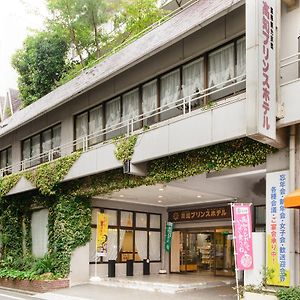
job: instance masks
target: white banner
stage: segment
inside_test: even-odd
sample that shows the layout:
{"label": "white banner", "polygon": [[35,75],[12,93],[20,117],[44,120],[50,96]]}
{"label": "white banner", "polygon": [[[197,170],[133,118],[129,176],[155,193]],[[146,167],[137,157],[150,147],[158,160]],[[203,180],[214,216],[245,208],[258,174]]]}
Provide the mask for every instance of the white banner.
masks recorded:
{"label": "white banner", "polygon": [[291,277],[293,257],[293,251],[291,242],[293,237],[292,211],[284,208],[284,197],[289,191],[289,171],[279,171],[281,172],[268,173],[266,176],[266,261],[268,273],[272,275],[267,278],[269,285],[284,286],[290,286],[291,282]]}
{"label": "white banner", "polygon": [[248,135],[252,135],[256,139],[261,141],[272,140],[276,140],[276,114],[277,110],[276,99],[276,32],[277,21],[276,0],[246,0],[246,65],[247,85],[246,89],[247,97],[247,127]]}

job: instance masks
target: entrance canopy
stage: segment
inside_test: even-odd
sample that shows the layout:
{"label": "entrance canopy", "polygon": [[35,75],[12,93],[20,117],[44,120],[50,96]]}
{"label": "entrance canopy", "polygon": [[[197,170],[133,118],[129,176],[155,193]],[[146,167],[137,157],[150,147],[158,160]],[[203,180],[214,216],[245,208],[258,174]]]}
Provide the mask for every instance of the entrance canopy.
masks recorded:
{"label": "entrance canopy", "polygon": [[296,190],[290,193],[285,197],[284,202],[284,206],[287,208],[296,208],[300,209],[300,189],[296,189]]}

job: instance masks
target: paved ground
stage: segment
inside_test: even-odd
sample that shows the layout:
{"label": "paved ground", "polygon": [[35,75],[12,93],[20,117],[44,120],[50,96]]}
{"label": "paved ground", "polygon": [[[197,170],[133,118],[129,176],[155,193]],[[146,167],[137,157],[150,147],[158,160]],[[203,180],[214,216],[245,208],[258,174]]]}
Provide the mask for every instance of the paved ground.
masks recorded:
{"label": "paved ground", "polygon": [[193,292],[186,292],[174,294],[169,294],[154,292],[149,292],[123,288],[113,288],[87,284],[85,285],[76,286],[68,289],[59,290],[53,293],[42,294],[33,296],[0,290],[0,300],[38,300],[42,299],[49,300],[100,300],[104,299],[109,300],[154,300],[158,299],[169,300],[220,300],[233,300],[237,298],[231,286],[212,288],[205,289]]}

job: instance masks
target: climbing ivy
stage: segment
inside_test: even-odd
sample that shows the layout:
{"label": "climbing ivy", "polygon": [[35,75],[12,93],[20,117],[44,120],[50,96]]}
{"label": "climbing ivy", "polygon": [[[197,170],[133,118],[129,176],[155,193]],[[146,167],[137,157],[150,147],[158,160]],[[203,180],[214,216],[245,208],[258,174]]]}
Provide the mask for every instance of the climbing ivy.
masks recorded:
{"label": "climbing ivy", "polygon": [[148,173],[146,177],[135,176],[124,174],[121,169],[114,170],[88,177],[72,181],[64,185],[64,193],[71,193],[75,195],[89,195],[89,196],[106,194],[126,188],[132,188],[143,185],[152,185],[160,183],[167,183],[174,180],[196,175],[206,172],[217,171],[227,168],[236,168],[242,166],[254,166],[265,162],[267,155],[277,150],[268,145],[263,144],[247,138],[243,138],[236,140],[227,142],[198,149],[154,160],[148,163]]}
{"label": "climbing ivy", "polygon": [[21,174],[19,173],[15,173],[17,174],[13,174],[3,177],[0,181],[0,198],[8,193],[17,183],[20,179],[21,178]]}
{"label": "climbing ivy", "polygon": [[137,135],[133,135],[129,136],[122,136],[114,139],[114,143],[116,147],[115,152],[114,152],[117,159],[122,162],[124,163],[131,160],[132,157],[134,153],[134,149],[137,141]]}
{"label": "climbing ivy", "polygon": [[[153,185],[159,183],[167,183],[174,180],[213,171],[219,171],[226,168],[234,168],[242,166],[254,166],[265,162],[268,154],[273,153],[275,149],[247,138],[236,140],[154,160],[148,163],[148,174],[144,177],[123,174],[122,169],[114,170],[63,183],[60,182],[68,172],[81,153],[75,153],[67,157],[59,159],[54,162],[38,166],[34,171],[25,171],[24,176],[37,187],[37,191],[23,194],[19,196],[5,196],[18,181],[23,174],[18,174],[5,177],[0,181],[0,223],[2,227],[1,234],[3,260],[0,263],[0,277],[38,279],[63,278],[69,275],[71,254],[77,247],[85,245],[90,240],[91,230],[90,226],[91,218],[91,196],[96,195],[102,195],[126,188],[131,188],[143,185]],[[45,207],[49,209],[49,216],[48,225],[49,239],[48,254],[43,258],[38,260],[31,257],[31,237],[30,224],[32,207]],[[137,136],[116,141],[116,157],[123,162],[132,158]]]}
{"label": "climbing ivy", "polygon": [[55,194],[57,186],[60,182],[65,176],[68,172],[74,163],[80,156],[81,152],[77,151],[68,156],[60,158],[52,162],[42,164],[33,170],[24,173],[25,178],[37,187],[39,191],[42,195],[51,195]]}

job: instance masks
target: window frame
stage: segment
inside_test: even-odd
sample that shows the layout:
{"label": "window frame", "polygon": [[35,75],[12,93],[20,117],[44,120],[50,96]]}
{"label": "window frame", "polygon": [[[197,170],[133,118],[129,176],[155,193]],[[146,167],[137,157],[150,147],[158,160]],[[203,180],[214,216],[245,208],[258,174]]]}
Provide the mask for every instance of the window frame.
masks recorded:
{"label": "window frame", "polygon": [[[50,128],[51,132],[51,150],[53,150],[53,129],[56,127],[60,126],[60,136],[61,134],[61,122],[60,122],[46,128],[41,131],[30,136],[26,138],[21,141],[21,160],[23,163],[24,159],[24,143],[29,140],[30,144],[30,154],[29,158],[30,160],[33,156],[32,155],[32,139],[37,136],[39,136],[39,155],[41,155],[43,154],[42,150],[43,133],[49,130]],[[46,162],[49,160],[44,160],[42,156],[38,159],[37,159],[39,162],[37,164],[31,165],[32,162],[29,163],[31,164],[27,167],[24,168],[26,169],[31,168],[36,166],[44,162]],[[58,157],[56,154],[56,158]]]}
{"label": "window frame", "polygon": [[[236,77],[237,71],[237,42],[245,38],[245,32],[236,37],[231,39],[220,45],[209,50],[203,52],[193,58],[188,60],[169,69],[156,76],[142,82],[130,88],[116,94],[94,105],[75,114],[73,119],[74,129],[73,136],[76,141],[76,126],[75,121],[77,116],[90,111],[98,106],[103,106],[103,129],[107,128],[106,127],[106,104],[113,99],[120,98],[120,122],[122,122],[123,108],[123,95],[129,93],[137,88],[139,92],[139,115],[143,113],[142,109],[143,91],[143,86],[151,82],[156,80],[157,94],[157,100],[156,102],[157,108],[161,107],[161,79],[169,73],[173,72],[177,69],[179,69],[180,75],[180,89],[182,89],[183,81],[183,68],[188,65],[200,59],[203,59],[204,84],[204,89],[209,89],[208,74],[208,58],[210,54],[218,50],[231,44],[234,44],[234,77]],[[161,116],[156,114],[154,124],[161,122]],[[203,105],[207,105],[210,97],[203,97]],[[239,93],[245,90],[243,87],[241,90],[235,91],[235,93]],[[217,102],[219,99],[223,99],[223,97],[212,100]],[[106,141],[106,135],[103,136],[103,141]],[[137,126],[137,130],[142,126]],[[143,126],[146,120],[143,120]],[[89,119],[88,122],[89,125]]]}
{"label": "window frame", "polygon": [[[0,169],[4,169],[10,166],[8,163],[9,161],[9,151],[10,153],[10,157],[11,155],[10,160],[12,164],[12,147],[11,145],[7,147],[0,150],[0,158],[1,160],[1,155],[5,152],[6,152],[5,157],[5,166],[3,167],[0,166]],[[8,169],[4,172],[1,174],[2,177],[12,174],[12,168],[9,168],[11,169]],[[1,161],[0,159],[0,163],[1,165]]]}
{"label": "window frame", "polygon": [[[162,214],[153,212],[138,211],[125,209],[118,209],[106,207],[102,207],[92,206],[92,210],[96,209],[103,214],[105,210],[112,210],[117,212],[117,225],[109,225],[108,228],[111,229],[117,229],[117,254],[116,263],[124,264],[127,261],[121,261],[120,252],[120,230],[131,230],[133,233],[133,259],[134,263],[142,263],[144,260],[137,261],[135,255],[134,250],[136,250],[135,237],[135,230],[147,232],[147,256],[149,259],[150,253],[149,240],[149,232],[160,232],[160,260],[150,261],[153,262],[162,262]],[[132,227],[125,226],[121,226],[121,211],[133,213],[133,222]],[[136,227],[136,213],[142,213],[147,215],[147,227]],[[150,215],[160,215],[160,228],[150,228]],[[107,264],[108,262],[103,260],[103,257],[101,257],[97,264]],[[97,225],[91,223],[91,228],[97,228]],[[90,261],[89,264],[95,264],[95,261]]]}

